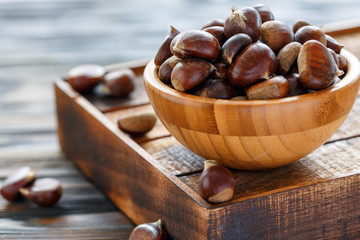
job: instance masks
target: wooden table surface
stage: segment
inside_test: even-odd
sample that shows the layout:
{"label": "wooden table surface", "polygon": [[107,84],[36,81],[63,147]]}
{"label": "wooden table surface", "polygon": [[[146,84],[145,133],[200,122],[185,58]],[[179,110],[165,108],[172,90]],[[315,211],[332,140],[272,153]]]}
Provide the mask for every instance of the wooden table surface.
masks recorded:
{"label": "wooden table surface", "polygon": [[[168,25],[173,24],[180,29],[198,28],[206,21],[212,18],[209,13],[216,17],[226,17],[231,6],[246,7],[254,4],[250,1],[246,2],[228,1],[226,5],[217,1],[203,1],[198,3],[178,0],[165,3],[160,1],[114,1],[77,0],[73,1],[15,0],[0,0],[0,184],[11,171],[22,166],[29,166],[38,170],[37,175],[41,177],[54,177],[62,182],[64,190],[63,197],[53,208],[40,208],[25,200],[10,204],[0,197],[0,239],[127,239],[134,226],[92,183],[88,181],[69,159],[63,156],[58,145],[55,121],[53,83],[54,76],[62,76],[73,66],[84,63],[95,63],[104,65],[152,57],[167,31]],[[310,12],[306,19],[310,22],[321,25],[327,22],[335,22],[340,18],[347,19],[358,17],[359,2],[354,0],[337,3],[332,3],[325,6],[313,3],[301,5],[299,1],[267,3],[273,10],[276,17],[290,24],[297,18],[305,18],[303,13]]]}

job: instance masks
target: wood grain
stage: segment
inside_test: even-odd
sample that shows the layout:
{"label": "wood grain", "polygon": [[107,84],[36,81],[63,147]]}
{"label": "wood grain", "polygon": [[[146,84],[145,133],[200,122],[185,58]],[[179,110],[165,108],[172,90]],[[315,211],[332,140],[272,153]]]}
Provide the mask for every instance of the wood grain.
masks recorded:
{"label": "wood grain", "polygon": [[[168,28],[169,22],[183,30],[197,28],[207,21],[209,16],[224,17],[229,14],[229,6],[249,6],[254,3],[236,2],[228,6],[222,2],[202,3],[175,1],[166,4],[159,0],[149,2],[105,0],[101,1],[87,0],[74,1],[2,0],[0,4],[1,19],[0,47],[0,184],[7,175],[16,168],[25,165],[37,168],[40,177],[57,177],[63,183],[66,194],[55,208],[41,209],[24,200],[14,204],[8,204],[0,196],[0,239],[127,239],[134,225],[88,180],[60,151],[57,141],[54,109],[53,76],[64,76],[68,70],[76,65],[84,63],[95,63],[104,65],[133,60],[153,57]],[[309,2],[305,5],[295,1],[272,3],[271,8],[279,19],[291,24],[303,13],[309,13],[305,19],[315,24],[320,24],[358,16],[359,2],[353,0],[347,4],[334,2],[325,8],[320,7],[318,2]],[[356,212],[344,211],[335,213],[340,217],[330,218],[321,229],[325,232],[323,239],[357,239],[353,232]],[[191,156],[178,152],[181,160],[176,165],[177,172],[183,172],[192,159],[185,163],[180,162]],[[177,152],[183,148],[180,144],[170,140]],[[349,37],[347,48],[352,51],[353,43]],[[350,124],[345,136],[352,137]],[[310,235],[315,228],[310,226],[306,232]],[[187,227],[191,228],[198,219],[194,219]],[[224,226],[222,221],[220,224],[214,223],[214,228]],[[248,240],[258,236],[249,234]],[[187,239],[182,232],[180,239]],[[171,226],[176,230],[178,223]],[[152,141],[143,144],[150,146]],[[343,33],[337,36],[346,37]],[[193,164],[201,165],[201,161]],[[171,206],[178,205],[174,201]],[[290,231],[284,227],[283,231]]]}
{"label": "wood grain", "polygon": [[187,148],[206,159],[214,159],[220,164],[231,168],[247,170],[255,170],[272,168],[282,166],[297,160],[309,154],[327,141],[346,119],[356,99],[360,84],[360,62],[355,56],[344,50],[342,52],[348,62],[348,73],[340,82],[323,90],[298,96],[280,99],[256,101],[245,101],[219,100],[199,97],[177,91],[165,85],[158,79],[157,70],[153,62],[150,62],[144,72],[144,79],[145,87],[151,103],[157,115],[170,133]]}

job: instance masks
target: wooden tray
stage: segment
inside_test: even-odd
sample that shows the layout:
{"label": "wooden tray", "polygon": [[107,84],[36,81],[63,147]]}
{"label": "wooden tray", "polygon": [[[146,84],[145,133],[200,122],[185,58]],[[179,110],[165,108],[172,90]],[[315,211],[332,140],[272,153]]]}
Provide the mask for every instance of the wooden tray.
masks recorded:
{"label": "wooden tray", "polygon": [[[116,125],[117,118],[126,113],[151,109],[142,82],[142,72],[147,61],[136,62],[107,66],[108,70],[130,67],[137,73],[137,89],[129,98],[121,100],[92,95],[80,95],[71,88],[68,83],[60,79],[55,84],[59,142],[64,152],[134,223],[139,224],[162,219],[171,239],[340,239],[360,239],[360,149],[360,121],[358,115],[360,111],[360,99],[358,98],[350,115],[338,132],[323,146],[308,156],[287,166],[267,171],[233,171],[237,184],[235,196],[230,202],[214,205],[203,200],[198,193],[197,184],[203,165],[203,159],[189,151],[177,142],[158,121],[156,127],[146,135],[140,138],[133,139],[119,130]],[[359,57],[360,24],[351,27],[341,24],[334,27],[325,25],[324,29],[346,45],[346,48]]]}

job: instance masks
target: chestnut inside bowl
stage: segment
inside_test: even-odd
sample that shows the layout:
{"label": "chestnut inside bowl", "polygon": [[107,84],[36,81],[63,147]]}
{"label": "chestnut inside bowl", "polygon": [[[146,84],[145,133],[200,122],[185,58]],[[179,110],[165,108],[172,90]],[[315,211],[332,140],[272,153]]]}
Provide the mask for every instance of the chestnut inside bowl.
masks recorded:
{"label": "chestnut inside bowl", "polygon": [[346,50],[342,50],[342,54],[348,61],[347,75],[340,81],[325,89],[315,92],[297,96],[270,100],[248,100],[242,101],[205,98],[192,95],[174,90],[161,82],[158,77],[157,68],[151,60],[147,66],[144,73],[145,88],[151,103],[158,117],[172,135],[182,144],[190,150],[206,159],[212,159],[225,166],[231,168],[247,170],[255,170],[272,168],[282,166],[302,158],[312,152],[324,143],[341,125],[348,115],[356,99],[358,93],[360,80],[360,64],[358,59]]}

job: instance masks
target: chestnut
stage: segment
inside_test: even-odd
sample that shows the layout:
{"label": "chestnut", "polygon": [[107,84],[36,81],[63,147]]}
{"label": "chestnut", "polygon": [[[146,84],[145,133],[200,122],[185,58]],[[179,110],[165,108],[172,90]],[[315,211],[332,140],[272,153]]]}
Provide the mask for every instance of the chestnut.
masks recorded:
{"label": "chestnut", "polygon": [[297,30],[297,31],[295,34],[295,41],[296,41],[302,44],[309,40],[316,40],[320,42],[321,42],[325,47],[327,43],[325,34],[323,30],[316,26],[304,26]]}
{"label": "chestnut", "polygon": [[211,71],[208,77],[210,79],[218,79],[216,78],[223,80],[227,80],[227,69],[228,69],[226,65],[221,61],[218,61],[213,64],[215,71]]}
{"label": "chestnut", "polygon": [[291,29],[288,25],[283,22],[275,20],[271,20],[273,21],[268,21],[262,24],[261,29],[261,38],[260,36],[261,41],[268,45],[274,52],[277,52],[286,45],[291,42],[294,41],[294,35]]}
{"label": "chestnut", "polygon": [[326,46],[331,49],[337,54],[340,54],[341,50],[341,49],[345,46],[341,44],[336,40],[330,36],[326,34],[325,33],[326,41]]}
{"label": "chestnut", "polygon": [[287,80],[289,84],[289,91],[288,95],[289,97],[294,96],[305,94],[309,92],[300,82],[298,73],[291,73],[289,74],[284,76]]}
{"label": "chestnut", "polygon": [[198,85],[208,77],[211,72],[215,70],[215,68],[212,64],[207,61],[201,59],[195,58],[188,58],[190,59],[185,59],[178,63],[174,68],[171,75],[171,80],[172,84],[176,90],[181,91],[185,91],[189,90]]}
{"label": "chestnut", "polygon": [[119,97],[125,97],[129,95],[134,89],[135,87],[134,83],[135,79],[135,75],[133,71],[130,69],[121,69],[119,70],[110,72],[105,75],[104,80],[103,88],[103,92],[110,96]]}
{"label": "chestnut", "polygon": [[213,27],[208,27],[202,30],[209,33],[213,35],[218,41],[221,47],[223,45],[226,40],[226,37],[224,33],[224,28],[221,26],[211,26]]}
{"label": "chestnut", "polygon": [[166,240],[167,238],[167,234],[164,228],[161,220],[160,219],[156,222],[150,223],[146,223],[139,225],[133,229],[133,230],[130,235],[129,240]]}
{"label": "chestnut", "polygon": [[266,45],[258,42],[259,43],[254,43],[248,46],[236,57],[234,61],[230,66],[228,70],[228,77],[230,81],[233,85],[242,87],[251,85],[264,79],[268,79],[270,75],[274,73],[276,69],[276,56],[274,52]]}
{"label": "chestnut", "polygon": [[272,12],[268,6],[263,4],[257,4],[259,5],[255,5],[253,8],[257,10],[257,11],[260,15],[262,22],[263,23],[269,21],[274,20],[274,16]]}
{"label": "chestnut", "polygon": [[223,27],[224,25],[225,20],[223,19],[214,19],[209,21],[200,28],[203,29],[214,26],[219,26]]}
{"label": "chestnut", "polygon": [[169,83],[171,80],[171,74],[173,69],[176,65],[178,63],[183,59],[181,59],[175,56],[172,56],[166,60],[160,67],[158,71],[158,75],[160,80],[164,83]]}
{"label": "chestnut", "polygon": [[95,85],[96,86],[102,81],[105,74],[105,70],[102,66],[94,64],[87,64],[85,65],[80,65],[73,68],[68,72],[67,79],[72,88],[82,93],[83,92],[88,92],[94,89]]}
{"label": "chestnut", "polygon": [[347,61],[341,54],[337,54],[339,64],[338,66],[339,70],[341,70],[345,72],[346,72],[347,68]]}
{"label": "chestnut", "polygon": [[327,48],[327,49],[332,56],[335,62],[337,67],[339,68],[339,60],[337,55],[334,50],[330,49],[332,48]]}
{"label": "chestnut", "polygon": [[297,60],[299,72],[299,78],[302,85],[309,89],[314,90],[319,90],[327,87],[331,85],[335,78],[343,73],[343,71],[339,70],[331,54],[328,50],[323,44],[316,40],[310,40],[305,42],[301,49]]}
{"label": "chestnut", "polygon": [[239,10],[235,8],[232,8],[232,14],[225,20],[224,27],[224,32],[226,37],[229,38],[234,35],[240,33],[244,33],[250,36],[253,42],[258,41],[260,36],[260,30],[262,22],[260,15],[257,10],[251,7],[246,7],[246,8]]}
{"label": "chestnut", "polygon": [[170,25],[170,29],[165,38],[163,42],[157,52],[154,59],[154,62],[156,66],[160,66],[165,60],[169,58],[172,54],[170,50],[170,44],[174,37],[178,35],[180,32],[174,27]]}
{"label": "chestnut", "polygon": [[4,181],[1,187],[0,191],[2,196],[8,201],[15,201],[19,196],[19,189],[28,185],[32,183],[35,179],[35,171],[31,170],[31,168],[26,166],[27,167],[22,167],[17,169],[8,176]]}
{"label": "chestnut", "polygon": [[299,53],[302,46],[300,43],[296,42],[291,42],[281,49],[278,53],[276,58],[277,62],[277,72],[281,75],[283,75],[290,71],[291,68],[296,61]]}
{"label": "chestnut", "polygon": [[289,84],[287,80],[282,76],[279,75],[253,85],[247,89],[246,94],[249,100],[258,100],[273,99],[282,98],[287,96],[289,92]]}
{"label": "chestnut", "polygon": [[170,45],[171,52],[176,56],[180,58],[185,58],[194,57],[206,59],[212,61],[217,59],[220,49],[220,45],[218,40],[211,34],[205,31],[201,30],[187,30],[189,31],[184,31],[177,35],[172,41]]}
{"label": "chestnut", "polygon": [[24,188],[20,188],[20,193],[25,197],[32,201],[36,204],[43,207],[48,207],[53,205],[56,204],[61,197],[62,193],[62,188],[60,183],[58,180],[51,178],[41,178],[43,179],[38,179],[36,180],[30,185]]}
{"label": "chestnut", "polygon": [[133,136],[134,137],[138,137],[143,135],[150,131],[155,125],[157,120],[157,117],[154,112],[150,111],[144,111],[142,112],[138,112],[126,114],[120,117],[117,121],[117,122],[119,129]]}
{"label": "chestnut", "polygon": [[202,97],[210,98],[223,99],[230,99],[238,95],[233,85],[229,84],[231,83],[226,80],[216,79],[206,79],[205,81],[198,86],[194,90],[193,94]]}
{"label": "chestnut", "polygon": [[213,160],[206,160],[204,163],[204,169],[200,177],[198,185],[199,192],[201,197],[207,201],[213,203],[220,203],[228,201],[232,199],[235,189],[236,183],[231,171],[224,167],[219,165]]}
{"label": "chestnut", "polygon": [[221,61],[227,65],[230,65],[232,62],[234,57],[243,49],[247,46],[251,44],[252,40],[251,39],[247,34],[240,33],[234,35],[227,40],[223,45],[220,51],[220,57]]}
{"label": "chestnut", "polygon": [[298,19],[298,21],[297,19],[293,26],[293,32],[294,34],[298,31],[297,30],[304,26],[308,26],[311,25],[311,24],[302,19]]}

